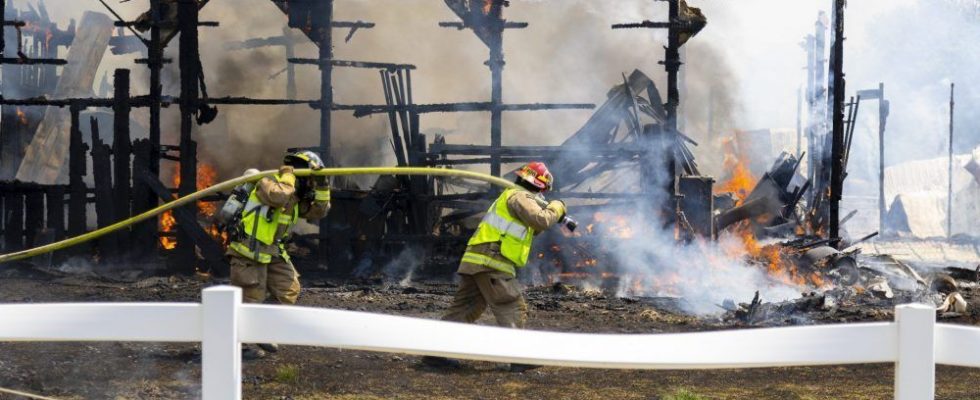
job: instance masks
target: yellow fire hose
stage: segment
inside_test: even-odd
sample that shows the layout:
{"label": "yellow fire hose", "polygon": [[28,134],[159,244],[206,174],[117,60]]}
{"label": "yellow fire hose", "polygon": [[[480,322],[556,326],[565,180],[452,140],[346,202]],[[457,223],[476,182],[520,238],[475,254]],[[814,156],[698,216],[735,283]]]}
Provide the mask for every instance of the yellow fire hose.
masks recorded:
{"label": "yellow fire hose", "polygon": [[[264,177],[276,174],[277,170],[268,170],[255,175],[231,179],[164,204],[143,213],[102,228],[74,237],[57,242],[21,251],[0,255],[0,263],[19,260],[63,249],[95,239],[158,215],[169,210],[193,203],[200,199],[235,187],[243,183],[256,181]],[[514,183],[500,178],[481,173],[459,170],[439,168],[407,167],[357,167],[355,168],[326,168],[314,171],[309,169],[300,169],[295,171],[296,176],[308,176],[312,175],[323,176],[376,175],[414,175],[452,177],[466,178],[485,182],[506,188],[517,187]]]}

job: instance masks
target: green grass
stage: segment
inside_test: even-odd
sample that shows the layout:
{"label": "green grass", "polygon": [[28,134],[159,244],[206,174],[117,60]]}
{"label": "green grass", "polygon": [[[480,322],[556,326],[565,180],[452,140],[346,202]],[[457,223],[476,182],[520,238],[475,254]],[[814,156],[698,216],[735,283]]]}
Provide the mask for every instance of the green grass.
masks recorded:
{"label": "green grass", "polygon": [[677,389],[676,391],[663,397],[663,400],[707,400],[707,398],[700,395],[694,393],[686,389]]}
{"label": "green grass", "polygon": [[293,383],[298,381],[299,370],[297,366],[290,364],[285,364],[277,367],[276,369],[274,378],[277,382],[286,384]]}

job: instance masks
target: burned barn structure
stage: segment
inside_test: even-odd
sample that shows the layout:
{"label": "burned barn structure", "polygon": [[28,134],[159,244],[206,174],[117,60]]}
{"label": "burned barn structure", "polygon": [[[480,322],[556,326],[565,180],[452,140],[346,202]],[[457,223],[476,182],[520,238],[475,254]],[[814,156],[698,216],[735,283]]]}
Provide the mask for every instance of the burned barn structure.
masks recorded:
{"label": "burned barn structure", "polygon": [[[802,252],[817,247],[841,248],[839,204],[853,124],[846,127],[842,62],[843,0],[836,1],[829,96],[818,89],[824,77],[817,49],[809,56],[811,87],[807,94],[811,117],[823,115],[828,122],[807,127],[809,172],[800,171],[804,154],[786,154],[745,197],[721,193],[715,178],[701,173],[691,148],[699,144],[678,128],[679,73],[684,63],[680,49],[708,23],[705,16],[682,0],[667,0],[667,14],[614,25],[610,29],[665,29],[668,37],[662,64],[667,74],[665,99],[652,78],[637,69],[623,75],[601,104],[503,102],[504,33],[530,25],[506,19],[507,0],[443,0],[457,20],[438,22],[441,27],[474,34],[487,49],[491,98],[454,103],[419,103],[413,94],[413,65],[391,60],[347,60],[334,57],[335,33],[347,33],[343,41],[375,26],[373,22],[336,20],[334,0],[270,0],[269,8],[286,16],[282,35],[225,44],[230,52],[277,45],[286,49],[287,98],[210,97],[200,52],[199,29],[220,29],[221,21],[202,21],[199,14],[210,0],[149,0],[149,9],[135,20],[125,20],[105,3],[106,13],[88,12],[64,28],[49,20],[43,8],[17,8],[14,0],[0,0],[4,20],[0,141],[0,225],[4,253],[57,241],[124,220],[217,182],[197,157],[197,127],[214,121],[223,106],[310,107],[319,113],[318,145],[308,148],[336,167],[333,113],[387,117],[396,165],[450,168],[486,167],[493,176],[505,176],[521,162],[545,160],[560,179],[552,196],[565,200],[582,223],[579,232],[548,232],[535,251],[543,275],[570,279],[602,276],[594,267],[601,235],[622,235],[610,210],[642,207],[658,230],[670,233],[678,243],[715,239],[721,231],[737,226],[759,236],[799,236],[789,246]],[[382,176],[368,189],[340,179],[334,181],[333,211],[319,223],[318,233],[295,236],[296,262],[302,270],[324,269],[335,277],[369,277],[406,252],[426,275],[447,276],[455,268],[467,240],[496,192],[492,187],[448,179]],[[227,236],[209,220],[224,197],[216,196],[125,228],[90,244],[62,250],[37,263],[57,263],[76,256],[101,262],[164,264],[174,273],[224,272]],[[594,109],[586,123],[557,146],[506,146],[502,119],[505,112]],[[473,112],[489,114],[489,145],[455,144],[443,136],[422,134],[425,114]],[[377,70],[384,104],[341,104],[335,101],[333,72],[341,67]],[[96,94],[92,89],[104,52],[144,54],[133,68],[148,68],[148,94],[132,93],[131,69],[115,69]],[[319,72],[319,98],[297,99],[296,68],[316,68]],[[162,139],[162,108],[179,109],[179,140],[168,144]],[[164,94],[164,65],[176,64],[179,92]],[[304,39],[318,46],[317,58],[297,58],[293,48]],[[137,123],[132,113],[146,108],[149,119]],[[177,59],[165,58],[164,49],[175,47]],[[851,122],[861,99],[850,102]],[[812,40],[812,49],[824,46],[822,36]],[[168,182],[166,171],[176,171]]]}

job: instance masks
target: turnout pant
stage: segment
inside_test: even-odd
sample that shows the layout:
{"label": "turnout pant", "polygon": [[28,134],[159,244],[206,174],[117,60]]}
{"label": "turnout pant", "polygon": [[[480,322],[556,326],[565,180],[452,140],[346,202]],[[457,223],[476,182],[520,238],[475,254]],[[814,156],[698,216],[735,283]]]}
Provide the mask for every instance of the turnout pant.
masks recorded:
{"label": "turnout pant", "polygon": [[230,279],[232,285],[242,288],[243,300],[247,303],[263,303],[270,293],[279,303],[291,305],[296,303],[301,287],[298,279],[299,275],[292,264],[286,260],[276,257],[268,264],[262,264],[252,260],[236,256],[230,256]]}
{"label": "turnout pant", "polygon": [[495,317],[498,325],[502,327],[523,328],[527,318],[527,307],[520,284],[516,278],[502,272],[482,272],[474,274],[460,274],[461,279],[452,304],[442,319],[448,321],[472,323],[478,319],[488,307]]}

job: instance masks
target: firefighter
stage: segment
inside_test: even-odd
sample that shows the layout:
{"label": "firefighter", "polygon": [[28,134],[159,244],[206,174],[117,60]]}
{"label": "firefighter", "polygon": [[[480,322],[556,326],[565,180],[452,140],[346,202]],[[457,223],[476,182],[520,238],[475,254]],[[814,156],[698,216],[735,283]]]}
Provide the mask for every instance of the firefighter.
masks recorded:
{"label": "firefighter", "polygon": [[[523,329],[527,316],[527,306],[522,293],[522,288],[516,277],[516,269],[526,266],[534,235],[556,224],[566,214],[566,205],[561,201],[544,202],[542,194],[552,187],[553,178],[544,163],[531,161],[516,172],[518,188],[505,190],[490,207],[468,243],[457,272],[460,279],[452,304],[442,319],[448,321],[472,323],[478,319],[488,307],[492,311],[498,326]],[[421,360],[428,366],[455,368],[460,366],[458,360],[427,356]],[[514,372],[522,372],[534,366],[513,364],[509,368]]]}
{"label": "firefighter", "polygon": [[[249,303],[263,303],[270,293],[281,304],[295,304],[300,291],[299,275],[291,262],[284,243],[292,227],[302,218],[312,222],[324,217],[330,208],[330,189],[325,176],[297,178],[294,174],[294,169],[309,168],[315,170],[322,168],[324,164],[318,155],[310,151],[301,151],[287,154],[277,174],[259,180],[251,190],[237,220],[227,255],[230,263],[230,279],[232,284],[242,288],[244,302]],[[278,346],[274,344],[260,344],[257,348],[245,345],[243,355],[248,359],[261,358],[268,352],[278,352]]]}

